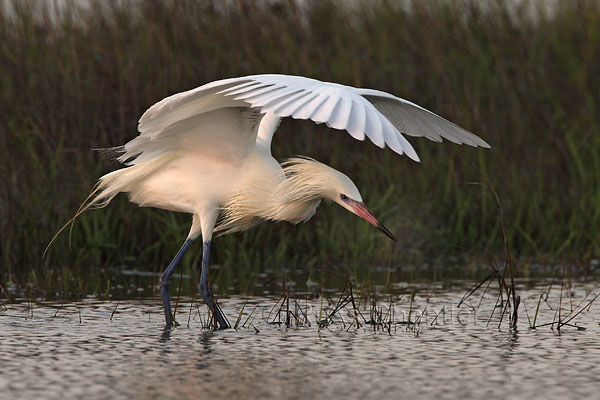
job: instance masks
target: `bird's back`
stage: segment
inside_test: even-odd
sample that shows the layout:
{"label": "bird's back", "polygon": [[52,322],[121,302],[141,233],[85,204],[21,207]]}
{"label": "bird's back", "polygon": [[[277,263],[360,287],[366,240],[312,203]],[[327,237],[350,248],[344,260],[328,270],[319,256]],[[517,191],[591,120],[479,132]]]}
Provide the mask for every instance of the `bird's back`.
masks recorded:
{"label": "bird's back", "polygon": [[195,213],[199,208],[214,207],[225,201],[228,194],[240,179],[242,168],[250,154],[256,146],[255,117],[249,110],[235,108],[224,108],[211,111],[173,124],[163,131],[160,137],[151,138],[141,135],[116,150],[124,153],[118,158],[126,163],[126,167],[112,172],[100,178],[96,198],[91,201],[96,204],[108,203],[117,193],[124,192],[128,194],[131,201],[141,206],[155,207],[173,211]]}
{"label": "bird's back", "polygon": [[[313,216],[320,201],[316,197],[302,198],[295,197],[285,170],[263,147],[256,145],[240,163],[230,163],[192,152],[181,152],[163,161],[159,166],[150,170],[150,165],[157,164],[158,159],[147,161],[113,172],[112,176],[122,174],[128,184],[120,186],[120,190],[128,193],[130,200],[138,205],[194,214],[201,214],[207,209],[218,209],[221,216],[215,230],[223,232],[243,231],[261,220],[283,220],[295,223],[304,221]],[[135,179],[127,179],[131,172],[136,170],[145,170],[150,171]]]}

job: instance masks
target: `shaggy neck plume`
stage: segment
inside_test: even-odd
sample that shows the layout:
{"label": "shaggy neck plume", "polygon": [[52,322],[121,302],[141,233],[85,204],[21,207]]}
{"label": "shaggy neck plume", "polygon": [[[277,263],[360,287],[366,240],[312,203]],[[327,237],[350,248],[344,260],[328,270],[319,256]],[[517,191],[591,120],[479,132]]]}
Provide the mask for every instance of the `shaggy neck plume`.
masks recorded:
{"label": "shaggy neck plume", "polygon": [[283,169],[270,179],[263,177],[251,177],[241,190],[235,192],[223,206],[220,218],[215,230],[224,233],[242,231],[249,228],[262,220],[287,221],[295,224],[306,221],[314,215],[322,198],[330,198],[332,190],[332,182],[337,171],[315,160],[308,158],[292,158],[282,164]]}

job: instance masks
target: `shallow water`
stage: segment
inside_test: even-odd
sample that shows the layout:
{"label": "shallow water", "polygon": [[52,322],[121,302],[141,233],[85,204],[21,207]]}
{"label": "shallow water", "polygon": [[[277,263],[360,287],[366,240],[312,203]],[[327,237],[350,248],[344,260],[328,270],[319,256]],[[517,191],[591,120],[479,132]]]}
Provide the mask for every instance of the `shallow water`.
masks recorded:
{"label": "shallow water", "polygon": [[[337,314],[326,328],[318,329],[317,319],[332,309],[340,293],[330,293],[333,305],[322,297],[307,299],[298,294],[298,302],[309,322],[291,319],[292,327],[277,324],[278,297],[266,296],[249,298],[236,296],[221,299],[220,303],[232,323],[241,315],[238,330],[212,331],[206,329],[206,308],[187,297],[180,300],[177,318],[181,325],[165,331],[159,298],[102,301],[95,299],[63,303],[52,302],[4,301],[0,307],[0,398],[88,398],[95,399],[136,398],[321,398],[467,398],[592,398],[598,395],[600,373],[599,304],[594,304],[570,322],[587,329],[563,326],[559,333],[548,325],[531,331],[525,309],[533,321],[540,294],[550,288],[549,284],[528,285],[520,281],[521,308],[518,332],[509,332],[506,318],[498,330],[501,308],[496,307],[490,320],[498,292],[490,290],[482,299],[478,292],[463,306],[456,308],[466,289],[461,286],[443,288],[433,284],[419,286],[411,306],[410,296],[394,296],[391,303],[394,313],[388,313],[390,298],[379,297],[377,307],[391,324],[376,326],[364,323],[357,330],[350,305]],[[541,301],[536,324],[547,323],[558,319],[557,308],[562,303],[561,317],[581,308],[600,290],[593,282],[575,282],[571,292],[553,286],[546,300]],[[367,321],[370,317],[369,306],[363,303],[358,306]],[[419,324],[406,325],[409,316]],[[578,303],[589,293],[588,299],[577,309]]]}

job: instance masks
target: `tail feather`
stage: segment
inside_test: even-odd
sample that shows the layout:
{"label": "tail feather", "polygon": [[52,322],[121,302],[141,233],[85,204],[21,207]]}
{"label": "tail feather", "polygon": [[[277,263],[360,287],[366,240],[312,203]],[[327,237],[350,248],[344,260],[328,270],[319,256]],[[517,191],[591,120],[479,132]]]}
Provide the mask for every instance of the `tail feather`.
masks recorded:
{"label": "tail feather", "polygon": [[84,212],[89,209],[95,209],[102,208],[108,205],[112,199],[122,192],[128,192],[134,186],[149,175],[172,160],[175,157],[170,155],[158,158],[154,160],[138,164],[113,171],[101,177],[92,189],[90,193],[80,206],[73,217],[53,236],[42,255],[42,259],[45,257],[51,245],[54,241],[65,228],[70,225],[69,234],[69,246],[70,248],[72,231],[75,220]]}
{"label": "tail feather", "polygon": [[115,146],[117,147],[103,148],[99,148],[91,149],[98,152],[101,159],[106,159],[110,160],[117,159],[125,152],[124,146]]}

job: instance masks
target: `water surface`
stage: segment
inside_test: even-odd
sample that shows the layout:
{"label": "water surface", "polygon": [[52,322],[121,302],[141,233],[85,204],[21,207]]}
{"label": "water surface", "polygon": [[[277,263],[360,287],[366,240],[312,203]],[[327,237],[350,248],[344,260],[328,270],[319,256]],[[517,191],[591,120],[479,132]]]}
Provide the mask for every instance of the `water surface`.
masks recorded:
{"label": "water surface", "polygon": [[[292,327],[277,324],[278,296],[230,296],[219,301],[232,324],[241,313],[238,329],[214,332],[206,328],[206,309],[188,297],[180,299],[177,319],[181,325],[171,330],[164,330],[160,301],[157,297],[127,300],[100,300],[91,298],[75,302],[13,300],[13,306],[3,300],[0,315],[0,398],[74,398],[107,399],[132,398],[259,398],[276,399],[337,398],[354,399],[377,398],[592,398],[598,394],[600,373],[599,304],[594,304],[570,322],[587,329],[563,326],[560,332],[548,325],[531,331],[525,309],[533,321],[540,294],[549,290],[549,283],[531,285],[520,281],[522,302],[518,332],[511,332],[506,322],[498,329],[500,307],[494,308],[498,292],[491,289],[482,299],[479,293],[457,309],[457,305],[466,290],[463,286],[442,287],[432,284],[419,287],[411,306],[410,295],[391,296],[392,313],[388,314],[390,296],[379,296],[377,306],[388,323],[378,326],[363,323],[370,318],[370,305],[360,304],[362,325],[357,330],[350,306],[337,314],[326,328],[319,329],[317,320],[333,308],[339,293],[331,293],[324,297],[297,293],[298,302],[309,322],[291,319]],[[600,290],[591,282],[575,282],[570,291],[553,286],[547,298],[541,302],[536,324],[557,321],[559,303],[563,319],[586,295]],[[419,324],[406,325],[409,316]]]}

